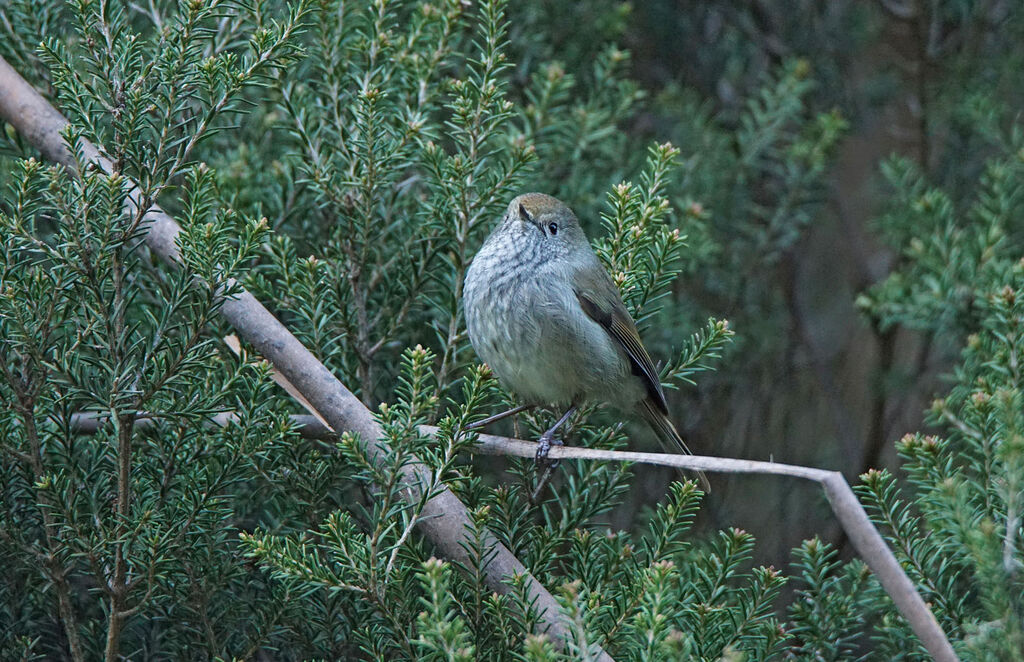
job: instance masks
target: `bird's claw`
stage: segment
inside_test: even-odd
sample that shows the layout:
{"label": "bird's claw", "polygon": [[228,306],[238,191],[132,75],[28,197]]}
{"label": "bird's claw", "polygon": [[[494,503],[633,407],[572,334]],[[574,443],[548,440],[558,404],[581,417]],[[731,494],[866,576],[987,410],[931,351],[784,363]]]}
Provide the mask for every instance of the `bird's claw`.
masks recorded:
{"label": "bird's claw", "polygon": [[535,461],[537,465],[549,468],[556,468],[559,462],[558,460],[549,460],[548,456],[552,446],[560,446],[564,445],[562,440],[553,438],[553,436],[546,433],[538,439],[535,457]]}

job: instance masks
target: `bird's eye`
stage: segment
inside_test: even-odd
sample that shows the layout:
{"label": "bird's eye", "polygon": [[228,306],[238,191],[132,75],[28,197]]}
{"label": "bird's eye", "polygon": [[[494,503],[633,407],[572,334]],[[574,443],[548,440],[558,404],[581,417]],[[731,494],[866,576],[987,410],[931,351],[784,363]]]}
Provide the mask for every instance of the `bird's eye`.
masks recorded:
{"label": "bird's eye", "polygon": [[557,223],[553,222],[551,222],[548,226],[549,231],[552,236],[556,235],[558,231],[558,227]]}

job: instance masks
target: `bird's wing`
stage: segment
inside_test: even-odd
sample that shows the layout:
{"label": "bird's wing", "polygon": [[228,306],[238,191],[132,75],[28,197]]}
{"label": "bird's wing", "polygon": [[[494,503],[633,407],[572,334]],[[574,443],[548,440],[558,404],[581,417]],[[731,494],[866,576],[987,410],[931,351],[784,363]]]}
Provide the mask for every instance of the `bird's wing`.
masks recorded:
{"label": "bird's wing", "polygon": [[630,360],[632,371],[643,379],[651,401],[662,413],[667,414],[667,405],[657,370],[642,343],[634,321],[626,309],[618,289],[601,266],[597,263],[595,268],[577,271],[573,279],[573,289],[582,309],[586,315],[603,327],[606,331],[626,353]]}

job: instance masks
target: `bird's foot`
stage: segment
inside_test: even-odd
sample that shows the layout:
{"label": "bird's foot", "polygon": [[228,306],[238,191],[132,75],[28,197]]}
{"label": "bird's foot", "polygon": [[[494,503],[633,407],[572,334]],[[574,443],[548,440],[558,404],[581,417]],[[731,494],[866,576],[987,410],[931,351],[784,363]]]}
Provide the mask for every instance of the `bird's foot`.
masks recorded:
{"label": "bird's foot", "polygon": [[550,432],[545,432],[538,440],[535,456],[535,461],[538,466],[550,469],[557,467],[559,460],[549,460],[549,454],[552,446],[560,446],[564,445],[562,440],[554,438]]}

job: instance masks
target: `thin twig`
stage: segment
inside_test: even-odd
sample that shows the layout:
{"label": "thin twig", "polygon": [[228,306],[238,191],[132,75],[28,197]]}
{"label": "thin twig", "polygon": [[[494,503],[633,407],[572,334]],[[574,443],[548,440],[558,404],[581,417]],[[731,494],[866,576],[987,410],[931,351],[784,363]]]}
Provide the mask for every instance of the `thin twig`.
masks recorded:
{"label": "thin twig", "polygon": [[[767,474],[800,478],[818,482],[822,487],[833,511],[857,551],[877,577],[885,590],[933,658],[940,662],[953,662],[958,658],[940,625],[870,519],[841,472],[769,462],[691,455],[618,451],[562,446],[550,448],[549,459],[581,459],[639,463],[674,467],[687,470],[735,474]],[[537,451],[535,442],[481,434],[476,450],[482,454],[533,457]],[[422,425],[421,430],[434,435],[437,429]]]}

